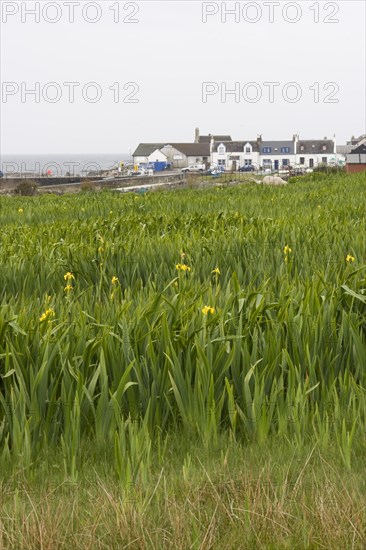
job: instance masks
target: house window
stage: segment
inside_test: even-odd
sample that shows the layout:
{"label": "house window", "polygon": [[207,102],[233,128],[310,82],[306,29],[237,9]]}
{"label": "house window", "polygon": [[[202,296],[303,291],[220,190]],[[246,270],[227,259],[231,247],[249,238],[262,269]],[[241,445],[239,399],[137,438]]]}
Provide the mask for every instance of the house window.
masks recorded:
{"label": "house window", "polygon": [[300,157],[300,165],[304,165],[305,163],[305,158],[304,157]]}
{"label": "house window", "polygon": [[221,166],[226,166],[226,160],[224,159],[218,159],[218,165]]}
{"label": "house window", "polygon": [[262,149],[262,153],[271,153],[271,147],[263,147]]}
{"label": "house window", "polygon": [[218,154],[220,155],[224,155],[225,153],[225,148],[222,144],[222,146],[219,146],[218,149]]}
{"label": "house window", "polygon": [[246,166],[248,166],[252,165],[252,159],[245,159],[245,161],[244,161]]}
{"label": "house window", "polygon": [[309,161],[309,167],[312,168],[314,167],[314,159],[310,158]]}
{"label": "house window", "polygon": [[270,167],[272,166],[272,162],[271,159],[264,159],[263,162],[263,166]]}
{"label": "house window", "polygon": [[325,151],[326,151],[327,147],[326,149],[326,145],[323,145],[322,150]]}
{"label": "house window", "polygon": [[281,147],[281,153],[288,153],[290,152],[290,148],[288,147]]}
{"label": "house window", "polygon": [[304,145],[301,145],[300,147],[300,151],[304,151]]}
{"label": "house window", "polygon": [[282,159],[282,165],[284,166],[288,166],[289,164],[289,159]]}
{"label": "house window", "polygon": [[245,153],[250,154],[251,152],[251,147],[249,146],[247,147],[245,147]]}
{"label": "house window", "polygon": [[327,157],[322,157],[322,162],[323,164],[327,164]]}

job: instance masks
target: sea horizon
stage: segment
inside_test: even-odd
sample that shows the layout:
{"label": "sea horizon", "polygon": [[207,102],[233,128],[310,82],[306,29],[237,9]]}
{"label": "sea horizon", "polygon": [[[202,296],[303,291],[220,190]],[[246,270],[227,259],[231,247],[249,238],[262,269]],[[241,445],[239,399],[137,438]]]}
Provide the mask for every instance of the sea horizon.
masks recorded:
{"label": "sea horizon", "polygon": [[125,152],[123,153],[51,153],[32,154],[28,153],[0,154],[0,169],[4,174],[9,175],[13,173],[36,173],[43,174],[50,173],[54,176],[61,176],[68,173],[71,175],[82,175],[88,172],[93,171],[109,170],[118,167],[119,163],[132,160],[131,154]]}

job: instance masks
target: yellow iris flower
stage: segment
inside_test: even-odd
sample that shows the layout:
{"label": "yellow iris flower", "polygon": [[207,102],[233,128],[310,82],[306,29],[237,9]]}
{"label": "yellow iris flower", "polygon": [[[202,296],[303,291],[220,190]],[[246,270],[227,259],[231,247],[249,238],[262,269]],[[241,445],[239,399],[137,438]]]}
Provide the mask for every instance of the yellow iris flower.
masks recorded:
{"label": "yellow iris flower", "polygon": [[47,321],[45,320],[49,320],[54,317],[55,317],[55,313],[53,309],[51,308],[49,308],[43,313],[39,319],[40,322]]}
{"label": "yellow iris flower", "polygon": [[184,264],[176,264],[176,269],[179,270],[186,272],[188,271],[189,273],[191,270],[191,269],[188,265]]}
{"label": "yellow iris flower", "polygon": [[71,272],[67,272],[64,276],[64,280],[66,281],[70,281],[75,279],[74,275]]}

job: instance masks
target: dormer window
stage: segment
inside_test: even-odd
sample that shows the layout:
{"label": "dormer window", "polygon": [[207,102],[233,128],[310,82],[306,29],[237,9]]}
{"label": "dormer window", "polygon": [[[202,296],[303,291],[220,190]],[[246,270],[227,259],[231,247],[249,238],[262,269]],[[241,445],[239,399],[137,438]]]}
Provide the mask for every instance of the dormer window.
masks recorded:
{"label": "dormer window", "polygon": [[218,148],[218,154],[220,155],[224,155],[225,153],[225,146],[222,144],[220,144]]}
{"label": "dormer window", "polygon": [[304,145],[301,145],[300,148],[301,151],[304,151]]}
{"label": "dormer window", "polygon": [[322,151],[326,151],[326,145],[323,145],[322,149],[324,150]]}
{"label": "dormer window", "polygon": [[288,147],[281,147],[281,153],[290,153],[290,148]]}
{"label": "dormer window", "polygon": [[262,149],[262,153],[268,154],[271,153],[271,147],[263,147]]}
{"label": "dormer window", "polygon": [[251,152],[251,148],[250,146],[246,146],[245,149],[245,153],[246,153],[250,154]]}

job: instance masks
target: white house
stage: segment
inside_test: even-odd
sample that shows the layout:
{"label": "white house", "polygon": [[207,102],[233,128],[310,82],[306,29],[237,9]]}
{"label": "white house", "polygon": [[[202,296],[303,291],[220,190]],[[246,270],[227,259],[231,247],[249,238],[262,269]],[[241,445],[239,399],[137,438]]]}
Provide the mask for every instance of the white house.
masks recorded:
{"label": "white house", "polygon": [[171,163],[174,169],[184,168],[190,164],[202,163],[223,166],[227,170],[237,170],[244,165],[251,165],[257,168],[276,170],[281,170],[291,166],[295,166],[303,168],[313,168],[322,164],[338,164],[341,156],[337,152],[335,137],[329,141],[326,137],[322,140],[300,140],[298,135],[294,135],[292,140],[265,141],[260,134],[256,140],[233,141],[230,135],[217,135],[211,134],[200,136],[198,127],[195,133],[195,143],[140,143],[133,155],[134,164],[153,162],[159,161]]}
{"label": "white house", "polygon": [[133,160],[135,165],[142,163],[146,163],[160,161],[164,161],[163,162],[167,161],[166,155],[161,152],[161,148],[165,145],[161,143],[160,144],[156,143],[140,143],[139,145],[133,154]]}
{"label": "white house", "polygon": [[257,169],[259,166],[259,147],[257,141],[219,141],[217,142],[213,142],[211,146],[212,151],[211,156],[211,163],[214,165],[222,166],[227,170],[232,170],[234,171],[245,165],[252,165]]}
{"label": "white house", "polygon": [[167,162],[167,157],[163,152],[161,149],[157,149],[152,153],[150,154],[148,158],[148,162]]}
{"label": "white house", "polygon": [[172,163],[173,168],[182,168],[186,167],[190,164],[203,163],[207,165],[210,161],[210,145],[209,141],[204,143],[140,143],[133,155],[134,164],[136,164],[160,161],[165,162]]}
{"label": "white house", "polygon": [[171,143],[164,146],[161,150],[168,158],[168,162],[172,163],[173,168],[184,168],[191,164],[203,163],[207,165],[210,161],[210,143]]}
{"label": "white house", "polygon": [[259,146],[260,164],[263,169],[282,170],[294,165],[296,161],[296,144],[297,136],[294,135],[292,141],[263,141],[260,135],[258,140]]}
{"label": "white house", "polygon": [[337,155],[336,150],[336,143],[335,138],[329,141],[326,137],[322,140],[298,140],[296,148],[296,159],[295,164],[302,168],[313,168],[319,165],[332,164],[336,162]]}

